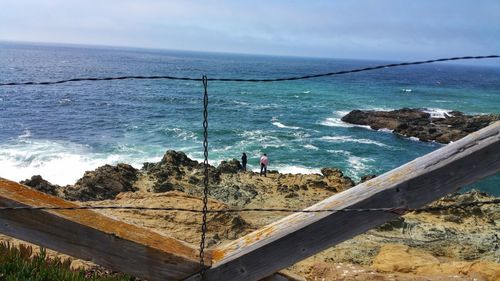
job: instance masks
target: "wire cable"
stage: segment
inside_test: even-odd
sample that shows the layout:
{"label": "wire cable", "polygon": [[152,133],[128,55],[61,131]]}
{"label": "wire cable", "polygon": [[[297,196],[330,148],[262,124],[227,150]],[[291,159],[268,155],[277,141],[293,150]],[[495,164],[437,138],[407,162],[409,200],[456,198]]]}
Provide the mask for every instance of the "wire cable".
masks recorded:
{"label": "wire cable", "polygon": [[[297,213],[313,213],[336,212],[397,212],[401,211],[406,212],[434,212],[458,208],[462,208],[485,205],[500,204],[500,199],[492,199],[494,200],[461,203],[442,206],[431,206],[419,208],[409,208],[401,206],[397,207],[365,208],[322,209],[320,210],[295,209],[279,208],[232,208],[216,210],[207,208],[206,213],[215,214],[248,212],[274,212]],[[46,210],[48,211],[53,210],[128,210],[151,211],[173,211],[197,213],[201,213],[205,212],[204,210],[187,208],[167,207],[153,207],[131,206],[82,206],[60,207],[42,206],[38,207],[34,206],[0,206],[0,211]]]}
{"label": "wire cable", "polygon": [[[463,60],[472,60],[485,59],[500,58],[500,55],[488,55],[486,56],[472,56],[454,57],[420,61],[409,62],[389,64],[381,65],[370,67],[339,71],[325,73],[291,77],[287,77],[266,79],[225,78],[208,78],[208,81],[231,82],[272,82],[289,81],[309,79],[330,76],[361,72],[387,68],[415,65],[427,64],[439,62]],[[128,80],[132,79],[139,80],[155,80],[159,79],[193,81],[202,81],[203,78],[182,77],[170,76],[120,76],[118,77],[105,77],[75,78],[56,81],[34,82],[8,82],[0,83],[0,86],[12,86],[35,85],[51,85],[71,82],[90,81]]]}

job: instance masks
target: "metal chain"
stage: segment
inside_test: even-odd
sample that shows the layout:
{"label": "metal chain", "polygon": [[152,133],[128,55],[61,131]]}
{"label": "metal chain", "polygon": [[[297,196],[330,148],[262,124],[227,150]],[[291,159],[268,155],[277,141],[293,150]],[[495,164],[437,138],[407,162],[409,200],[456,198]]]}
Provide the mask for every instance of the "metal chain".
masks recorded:
{"label": "metal chain", "polygon": [[203,134],[204,138],[203,142],[204,154],[204,177],[203,184],[204,182],[203,197],[202,224],[201,228],[202,234],[201,233],[200,250],[199,254],[200,256],[201,276],[201,280],[205,280],[206,267],[205,266],[204,256],[205,242],[207,229],[208,197],[209,174],[208,151],[208,93],[207,89],[208,85],[208,79],[206,75],[203,75],[202,80],[203,85],[204,89],[203,104],[204,109],[203,112],[203,126],[204,130]]}

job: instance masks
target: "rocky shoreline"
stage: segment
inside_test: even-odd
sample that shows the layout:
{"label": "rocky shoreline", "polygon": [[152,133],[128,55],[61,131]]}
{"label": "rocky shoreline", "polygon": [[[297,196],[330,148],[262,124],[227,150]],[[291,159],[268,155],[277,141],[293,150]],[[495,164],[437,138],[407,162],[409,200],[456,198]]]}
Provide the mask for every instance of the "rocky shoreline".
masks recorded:
{"label": "rocky shoreline", "polygon": [[[421,213],[409,213],[396,220],[347,241],[296,264],[288,269],[310,280],[473,280],[498,280],[500,276],[500,226],[500,205],[480,205],[470,208]],[[203,167],[201,163],[190,159],[182,152],[168,151],[158,163],[145,163],[140,170],[126,164],[106,165],[85,173],[74,185],[60,186],[49,183],[39,176],[21,182],[43,192],[74,201],[82,205],[129,205],[155,207],[173,207],[200,208],[203,183]],[[216,209],[243,207],[248,208],[304,208],[357,184],[336,168],[322,168],[320,174],[283,174],[271,171],[267,177],[260,177],[257,172],[240,172],[238,160],[223,161],[218,167],[210,166],[210,192],[209,208]],[[98,212],[195,244],[199,243],[199,228],[201,217],[181,212],[166,212],[159,211],[141,212],[126,210],[99,210]],[[247,213],[209,214],[209,232],[207,238],[209,248],[226,243],[287,215],[286,213]],[[496,197],[476,191],[451,195],[433,203],[439,205],[490,200]],[[93,266],[88,263],[75,260],[75,266]],[[374,175],[367,175],[364,179],[369,180]],[[2,236],[3,240],[13,240]]]}
{"label": "rocky shoreline", "polygon": [[439,117],[433,116],[424,109],[410,108],[404,108],[399,110],[387,111],[370,111],[354,110],[341,118],[342,121],[353,124],[368,126],[375,130],[385,129],[390,130],[394,133],[406,137],[412,137],[417,138],[421,141],[434,141],[445,144],[452,142],[464,137],[470,133],[481,129],[496,121],[500,121],[500,114],[482,115],[466,115],[458,111],[453,111],[446,113]]}

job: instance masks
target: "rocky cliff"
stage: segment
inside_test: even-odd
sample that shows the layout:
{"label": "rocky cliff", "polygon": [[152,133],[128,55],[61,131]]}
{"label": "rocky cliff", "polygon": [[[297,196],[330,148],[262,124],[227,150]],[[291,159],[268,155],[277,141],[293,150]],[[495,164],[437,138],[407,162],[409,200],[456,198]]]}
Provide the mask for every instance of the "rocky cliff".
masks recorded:
{"label": "rocky cliff", "polygon": [[[338,245],[290,267],[292,271],[306,277],[307,280],[447,280],[498,280],[500,276],[500,256],[499,241],[500,205],[482,205],[475,207],[434,212],[409,213],[398,219]],[[203,168],[201,164],[190,159],[182,152],[168,151],[159,163],[145,163],[142,169],[137,169],[125,164],[115,166],[107,165],[88,172],[74,185],[63,187],[51,184],[36,175],[23,183],[44,192],[71,200],[83,205],[129,205],[155,207],[168,207],[201,208]],[[323,168],[321,174],[295,175],[270,172],[267,177],[260,177],[256,172],[239,172],[239,163],[236,159],[222,162],[218,167],[210,166],[210,192],[209,208],[220,209],[231,207],[262,208],[304,208],[332,195],[356,185],[337,168]],[[104,214],[157,231],[194,244],[199,242],[199,229],[201,217],[183,212],[112,210],[99,210]],[[209,214],[207,244],[212,247],[240,237],[253,230],[284,217],[286,213],[245,212],[241,213]],[[463,194],[453,194],[433,204],[442,205],[489,200],[494,197],[476,191]],[[83,263],[75,261],[79,266]]]}

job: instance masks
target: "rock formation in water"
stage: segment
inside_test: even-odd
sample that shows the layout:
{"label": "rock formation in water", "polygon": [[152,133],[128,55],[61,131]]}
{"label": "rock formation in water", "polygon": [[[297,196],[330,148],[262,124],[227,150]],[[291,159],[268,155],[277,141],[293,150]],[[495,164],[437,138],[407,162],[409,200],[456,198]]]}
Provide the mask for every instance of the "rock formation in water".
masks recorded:
{"label": "rock formation in water", "polygon": [[481,129],[496,121],[500,120],[500,115],[476,115],[474,116],[466,115],[458,111],[452,111],[446,114],[441,118],[432,117],[430,113],[425,112],[421,109],[416,109],[404,108],[399,110],[387,111],[368,111],[354,110],[342,117],[342,121],[353,124],[369,126],[374,130],[385,129],[391,130],[395,133],[407,137],[415,137],[422,141],[434,141],[445,144],[459,139],[464,137],[468,134]]}

